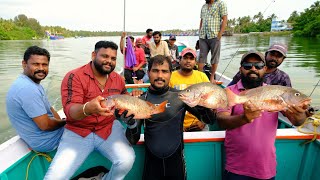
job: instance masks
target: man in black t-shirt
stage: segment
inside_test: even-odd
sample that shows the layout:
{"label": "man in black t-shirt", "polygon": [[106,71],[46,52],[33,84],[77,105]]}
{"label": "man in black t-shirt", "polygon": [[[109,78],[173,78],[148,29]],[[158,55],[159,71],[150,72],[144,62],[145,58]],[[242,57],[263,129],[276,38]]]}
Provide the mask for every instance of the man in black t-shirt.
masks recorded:
{"label": "man in black t-shirt", "polygon": [[148,65],[148,77],[149,75],[151,85],[146,93],[143,94],[140,98],[156,105],[168,100],[165,112],[153,115],[152,118],[143,120],[137,120],[132,119],[132,115],[126,118],[126,113],[120,115],[116,112],[117,119],[120,119],[128,124],[126,135],[131,144],[136,144],[140,137],[142,123],[144,123],[145,155],[145,162],[143,175],[143,179],[147,180],[166,179],[171,179],[180,180],[186,179],[186,173],[184,155],[183,151],[184,147],[183,142],[183,122],[186,110],[187,110],[206,123],[212,124],[216,119],[216,114],[210,109],[199,107],[190,108],[178,98],[178,90],[173,89],[168,86],[172,71],[172,67],[171,58],[159,55],[154,57],[153,57]]}

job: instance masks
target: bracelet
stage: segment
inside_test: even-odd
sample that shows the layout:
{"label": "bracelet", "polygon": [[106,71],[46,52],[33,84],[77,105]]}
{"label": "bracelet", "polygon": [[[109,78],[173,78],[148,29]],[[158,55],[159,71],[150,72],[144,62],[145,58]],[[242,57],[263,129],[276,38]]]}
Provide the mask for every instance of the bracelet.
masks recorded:
{"label": "bracelet", "polygon": [[83,106],[82,111],[83,109],[83,113],[85,116],[89,116],[90,115],[86,114],[85,109],[86,105],[90,102],[86,102]]}

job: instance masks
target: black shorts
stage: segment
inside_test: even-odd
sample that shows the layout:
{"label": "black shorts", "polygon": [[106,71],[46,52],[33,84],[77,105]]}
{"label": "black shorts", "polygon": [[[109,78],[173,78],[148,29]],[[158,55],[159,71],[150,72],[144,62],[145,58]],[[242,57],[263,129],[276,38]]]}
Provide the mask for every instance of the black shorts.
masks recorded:
{"label": "black shorts", "polygon": [[170,156],[166,158],[160,158],[152,154],[146,145],[145,152],[145,159],[143,176],[143,180],[186,180],[186,169],[184,157],[183,147],[184,146],[180,145],[175,153],[174,153]]}

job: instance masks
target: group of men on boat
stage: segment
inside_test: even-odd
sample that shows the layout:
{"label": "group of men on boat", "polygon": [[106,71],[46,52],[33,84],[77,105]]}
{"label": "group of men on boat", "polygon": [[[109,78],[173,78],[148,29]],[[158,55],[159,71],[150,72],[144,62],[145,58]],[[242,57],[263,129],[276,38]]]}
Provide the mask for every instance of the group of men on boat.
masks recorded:
{"label": "group of men on boat", "polygon": [[[205,124],[212,124],[217,121],[220,126],[226,129],[225,145],[226,159],[224,175],[225,179],[274,179],[276,174],[275,140],[278,118],[278,112],[266,112],[249,101],[222,109],[215,110],[199,106],[190,107],[178,98],[178,91],[191,84],[210,81],[204,73],[193,69],[198,55],[194,49],[186,48],[181,52],[180,69],[173,72],[172,58],[168,50],[168,45],[165,41],[161,41],[161,34],[158,30],[152,33],[154,42],[146,43],[150,51],[150,61],[148,62],[147,75],[151,85],[146,92],[134,91],[130,94],[157,105],[168,100],[165,112],[153,115],[150,119],[137,120],[127,111],[112,111],[102,105],[106,97],[118,94],[128,94],[123,78],[114,71],[116,65],[118,46],[112,41],[100,41],[96,43],[89,63],[68,72],[63,79],[61,86],[61,94],[62,104],[66,119],[62,119],[51,106],[40,83],[47,75],[49,71],[50,53],[45,49],[35,46],[29,47],[25,52],[22,62],[23,72],[12,85],[6,98],[7,112],[14,128],[20,136],[33,150],[47,152],[57,149],[57,152],[46,174],[44,179],[70,179],[92,151],[98,151],[113,163],[110,170],[102,179],[124,179],[132,167],[135,160],[135,153],[132,146],[139,141],[142,125],[144,126],[145,156],[143,179],[186,179],[187,175],[184,154],[183,132],[206,129]],[[284,45],[274,43],[264,55],[256,51],[250,51],[242,56],[239,71],[239,80],[234,79],[234,84],[226,88],[237,94],[246,90],[271,84],[291,85],[289,76],[277,68],[286,57],[287,49]],[[203,58],[210,52],[220,51],[220,41],[222,28],[217,30],[215,20],[212,20],[212,13],[216,13],[213,18],[220,19],[220,22],[226,23],[226,7],[223,1],[207,0],[201,11],[200,40],[200,62],[204,62]],[[310,115],[307,110],[307,104],[290,106],[287,110],[282,112],[295,125],[300,125]],[[150,34],[152,30],[147,30],[148,35],[140,39],[136,38],[136,45],[143,44],[150,40]],[[141,63],[137,63],[135,67],[128,67],[131,73],[141,69]],[[123,40],[126,35],[124,32],[121,37],[120,48],[125,51]],[[217,64],[219,56],[211,59],[211,63]],[[211,76],[211,82],[215,83],[214,76]],[[120,121],[127,125],[125,130]],[[215,72],[216,66],[211,71]],[[205,46],[206,50],[201,49]]]}

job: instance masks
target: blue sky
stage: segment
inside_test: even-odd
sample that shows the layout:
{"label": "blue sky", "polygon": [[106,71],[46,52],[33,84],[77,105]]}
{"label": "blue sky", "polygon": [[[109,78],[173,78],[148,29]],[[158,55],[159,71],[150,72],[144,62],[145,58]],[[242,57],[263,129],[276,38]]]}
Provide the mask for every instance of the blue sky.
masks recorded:
{"label": "blue sky", "polygon": [[[31,18],[37,19],[41,25],[57,25],[65,27],[72,30],[109,31],[119,31],[123,30],[124,24],[124,10],[123,5],[124,0],[32,0],[0,0],[0,17],[6,19],[12,19],[19,14],[24,14]],[[199,27],[200,15],[200,9],[206,0],[126,0],[126,21],[125,25],[127,31],[144,31],[148,28],[159,30],[174,29],[196,29]],[[228,9],[228,14],[229,18],[235,18],[248,15],[252,16],[260,12],[266,11],[264,16],[268,16],[273,13],[277,15],[280,20],[286,20],[294,10],[301,12],[312,5],[317,0],[275,0],[274,2],[271,0],[223,0],[227,3]]]}

